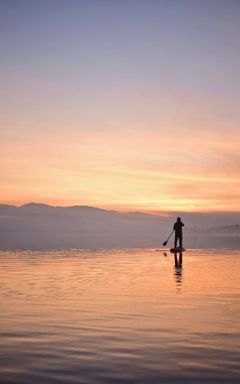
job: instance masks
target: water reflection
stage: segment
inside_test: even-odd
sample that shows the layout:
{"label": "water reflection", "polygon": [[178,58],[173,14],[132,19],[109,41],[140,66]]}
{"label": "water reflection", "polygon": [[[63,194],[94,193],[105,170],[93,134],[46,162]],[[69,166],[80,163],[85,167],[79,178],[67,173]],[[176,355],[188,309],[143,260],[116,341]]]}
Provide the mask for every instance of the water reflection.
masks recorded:
{"label": "water reflection", "polygon": [[181,292],[182,281],[183,277],[182,272],[182,265],[183,261],[182,252],[178,253],[174,253],[175,267],[174,274],[176,283],[177,291],[180,292]]}

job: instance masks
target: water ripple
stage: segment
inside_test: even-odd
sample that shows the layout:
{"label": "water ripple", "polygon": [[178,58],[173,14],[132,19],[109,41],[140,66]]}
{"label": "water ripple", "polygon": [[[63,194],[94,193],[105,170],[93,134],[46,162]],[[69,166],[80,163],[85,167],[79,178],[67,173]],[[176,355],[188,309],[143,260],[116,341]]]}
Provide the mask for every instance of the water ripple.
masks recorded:
{"label": "water ripple", "polygon": [[175,259],[174,255],[150,250],[70,250],[0,252],[0,302],[1,306],[0,321],[0,369],[1,383],[8,384],[105,384],[124,383],[128,384],[191,383],[235,383],[239,382],[240,333],[239,308],[240,285],[237,266],[240,254],[236,251],[192,250],[184,254],[181,266]]}

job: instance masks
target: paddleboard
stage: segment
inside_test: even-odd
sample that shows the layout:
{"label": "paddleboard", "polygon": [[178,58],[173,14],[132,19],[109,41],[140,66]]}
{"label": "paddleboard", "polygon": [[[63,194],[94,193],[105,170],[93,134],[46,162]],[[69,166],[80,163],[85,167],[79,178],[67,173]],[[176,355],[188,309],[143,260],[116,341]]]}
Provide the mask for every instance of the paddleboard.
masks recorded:
{"label": "paddleboard", "polygon": [[171,247],[170,252],[174,253],[181,252],[187,251],[185,250],[187,249],[178,247],[176,248],[172,248]]}

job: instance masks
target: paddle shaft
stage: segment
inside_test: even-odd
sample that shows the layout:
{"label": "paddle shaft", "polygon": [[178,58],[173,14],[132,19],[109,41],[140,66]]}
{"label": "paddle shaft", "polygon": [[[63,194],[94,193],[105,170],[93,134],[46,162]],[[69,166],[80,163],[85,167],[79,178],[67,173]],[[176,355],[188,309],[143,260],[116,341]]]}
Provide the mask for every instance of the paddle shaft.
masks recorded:
{"label": "paddle shaft", "polygon": [[174,232],[174,229],[169,236],[166,241],[168,241]]}

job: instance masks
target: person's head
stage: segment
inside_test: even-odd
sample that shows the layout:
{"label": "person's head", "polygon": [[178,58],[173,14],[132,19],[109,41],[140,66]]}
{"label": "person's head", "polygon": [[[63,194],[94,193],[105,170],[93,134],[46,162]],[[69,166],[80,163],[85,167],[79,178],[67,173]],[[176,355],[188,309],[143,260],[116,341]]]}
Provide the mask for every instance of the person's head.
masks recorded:
{"label": "person's head", "polygon": [[181,222],[181,218],[179,217],[177,217],[177,221],[180,222]]}

